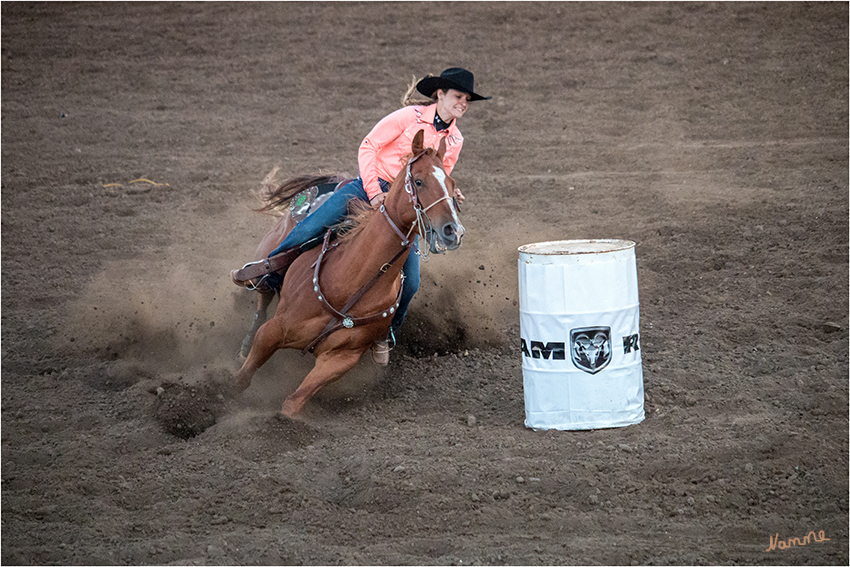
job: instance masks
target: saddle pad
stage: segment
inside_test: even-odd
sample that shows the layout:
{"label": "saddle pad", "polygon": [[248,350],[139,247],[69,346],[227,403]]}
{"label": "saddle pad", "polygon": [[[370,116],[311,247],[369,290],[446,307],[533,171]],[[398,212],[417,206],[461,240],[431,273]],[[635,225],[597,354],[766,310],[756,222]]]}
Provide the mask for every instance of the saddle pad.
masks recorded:
{"label": "saddle pad", "polygon": [[333,192],[338,187],[339,183],[326,183],[310,187],[291,198],[289,205],[291,218],[297,223],[305,218],[319,207]]}

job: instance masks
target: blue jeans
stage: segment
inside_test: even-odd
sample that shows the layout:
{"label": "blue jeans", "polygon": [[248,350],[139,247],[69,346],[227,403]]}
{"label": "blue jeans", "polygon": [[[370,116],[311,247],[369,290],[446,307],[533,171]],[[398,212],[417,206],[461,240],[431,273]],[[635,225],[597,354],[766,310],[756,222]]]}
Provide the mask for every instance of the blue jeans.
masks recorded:
{"label": "blue jeans", "polygon": [[[340,188],[315,211],[299,223],[295,227],[284,240],[269,256],[270,257],[289,249],[299,246],[312,239],[321,235],[331,226],[343,220],[348,211],[348,203],[350,199],[358,198],[368,203],[369,199],[363,187],[362,179],[357,178]],[[397,334],[404,320],[408,307],[420,284],[420,267],[419,256],[411,250],[403,267],[404,279],[400,303],[392,322],[392,331]],[[389,183],[380,183],[385,191],[389,188]],[[419,241],[418,235],[414,241],[418,248]]]}

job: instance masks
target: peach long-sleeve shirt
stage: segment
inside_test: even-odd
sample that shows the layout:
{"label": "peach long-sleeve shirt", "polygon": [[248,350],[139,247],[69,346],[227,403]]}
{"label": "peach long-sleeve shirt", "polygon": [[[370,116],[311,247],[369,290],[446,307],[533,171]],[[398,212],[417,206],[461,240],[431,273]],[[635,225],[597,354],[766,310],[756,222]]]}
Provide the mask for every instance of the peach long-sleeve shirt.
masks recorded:
{"label": "peach long-sleeve shirt", "polygon": [[410,155],[413,137],[420,130],[424,130],[424,147],[438,148],[441,138],[446,138],[446,151],[443,162],[446,173],[450,175],[457,161],[463,142],[463,138],[454,120],[447,129],[437,132],[434,123],[436,104],[425,106],[410,106],[404,107],[388,115],[378,122],[361,143],[358,154],[359,171],[367,194],[370,200],[381,193],[379,178],[389,181],[393,181],[405,164],[405,156]]}

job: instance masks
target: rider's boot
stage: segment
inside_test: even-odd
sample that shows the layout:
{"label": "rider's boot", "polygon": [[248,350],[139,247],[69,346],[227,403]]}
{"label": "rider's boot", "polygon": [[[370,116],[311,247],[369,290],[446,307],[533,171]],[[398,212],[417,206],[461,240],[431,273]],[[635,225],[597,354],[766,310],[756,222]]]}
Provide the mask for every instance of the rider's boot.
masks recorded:
{"label": "rider's boot", "polygon": [[287,268],[303,252],[299,247],[295,247],[268,258],[245,264],[241,269],[231,271],[231,276],[233,283],[239,286],[263,292],[277,291]]}
{"label": "rider's boot", "polygon": [[[395,337],[392,330],[390,328],[387,339],[375,341],[371,348],[371,355],[374,363],[379,366],[387,366],[389,361],[389,353],[395,345]],[[392,346],[389,345],[391,341]]]}
{"label": "rider's boot", "polygon": [[387,366],[389,361],[389,354],[390,350],[388,341],[384,340],[378,340],[373,343],[371,350],[372,359],[375,364],[379,366]]}

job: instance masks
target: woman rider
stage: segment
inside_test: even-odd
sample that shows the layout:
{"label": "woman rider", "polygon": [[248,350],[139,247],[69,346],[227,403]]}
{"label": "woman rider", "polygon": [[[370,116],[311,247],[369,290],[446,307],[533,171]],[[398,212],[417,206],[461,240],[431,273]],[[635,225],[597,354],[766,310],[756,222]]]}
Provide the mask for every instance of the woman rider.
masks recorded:
{"label": "woman rider", "polygon": [[[420,130],[425,130],[424,146],[437,148],[442,137],[446,142],[446,152],[442,163],[449,176],[457,161],[464,140],[457,126],[457,120],[465,114],[469,102],[490,99],[474,93],[474,75],[461,67],[444,70],[439,77],[429,76],[416,83],[415,90],[429,98],[429,102],[424,105],[411,101],[414,89],[413,84],[404,98],[405,106],[382,119],[362,141],[358,153],[359,177],[340,188],[313,213],[299,223],[269,257],[291,250],[320,235],[329,227],[343,220],[348,211],[348,201],[353,198],[369,201],[374,208],[382,203],[391,184],[404,165],[403,159],[409,152],[414,135]],[[420,280],[419,255],[410,253],[403,267],[404,279],[400,303],[391,325],[393,337],[401,326],[411,299],[418,289]],[[377,341],[373,347],[373,358],[377,364],[387,365],[389,349],[387,341]],[[457,187],[454,195],[461,204],[466,199]],[[234,277],[235,284],[242,285],[248,283]]]}

